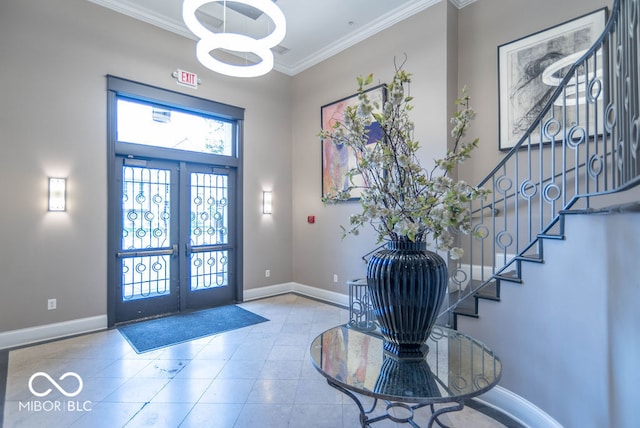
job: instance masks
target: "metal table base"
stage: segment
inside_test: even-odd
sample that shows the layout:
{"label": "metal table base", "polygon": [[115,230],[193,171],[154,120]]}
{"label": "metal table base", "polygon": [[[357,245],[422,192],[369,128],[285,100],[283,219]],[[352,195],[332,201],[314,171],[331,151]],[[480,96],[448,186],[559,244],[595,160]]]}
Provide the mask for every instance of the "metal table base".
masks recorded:
{"label": "metal table base", "polygon": [[[376,408],[379,400],[375,397],[373,403],[370,409],[366,410],[359,399],[355,394],[339,385],[327,378],[327,383],[332,387],[343,393],[351,398],[359,408],[360,414],[359,420],[362,428],[370,427],[372,423],[387,419],[397,423],[407,423],[416,428],[421,428],[413,419],[415,410],[428,406],[430,406],[431,414],[426,428],[432,428],[434,423],[443,428],[452,428],[440,422],[439,416],[446,413],[463,410],[464,406],[464,400],[454,400],[451,402],[456,404],[449,407],[444,407],[437,410],[435,408],[434,403],[421,403],[410,405],[405,403],[386,401],[387,405],[385,414],[371,418],[369,416]],[[389,410],[399,407],[409,412],[409,416],[405,417],[400,417],[390,414]]]}

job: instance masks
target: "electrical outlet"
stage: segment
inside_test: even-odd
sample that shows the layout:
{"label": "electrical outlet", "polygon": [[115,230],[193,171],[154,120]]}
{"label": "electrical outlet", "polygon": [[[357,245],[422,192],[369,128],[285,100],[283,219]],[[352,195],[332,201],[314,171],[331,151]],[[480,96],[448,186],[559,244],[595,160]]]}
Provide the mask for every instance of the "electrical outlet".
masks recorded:
{"label": "electrical outlet", "polygon": [[265,277],[270,277],[270,270],[268,269],[266,270],[265,271]]}
{"label": "electrical outlet", "polygon": [[55,310],[57,307],[57,299],[53,298],[54,299],[48,299],[47,308],[49,310]]}
{"label": "electrical outlet", "polygon": [[335,274],[333,276],[333,282],[336,283],[338,282],[338,276],[339,275]]}

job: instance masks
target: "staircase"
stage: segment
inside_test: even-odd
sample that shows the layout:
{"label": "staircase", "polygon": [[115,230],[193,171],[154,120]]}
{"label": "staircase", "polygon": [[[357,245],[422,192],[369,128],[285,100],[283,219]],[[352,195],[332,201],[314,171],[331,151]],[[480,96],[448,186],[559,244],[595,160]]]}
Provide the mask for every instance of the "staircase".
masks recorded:
{"label": "staircase", "polygon": [[640,49],[640,5],[638,0],[615,0],[605,30],[592,47],[570,68],[545,106],[519,141],[479,185],[492,191],[488,199],[469,203],[474,219],[472,228],[476,236],[458,234],[457,240],[466,253],[461,260],[450,260],[450,291],[448,300],[442,307],[440,317],[456,329],[459,316],[479,317],[478,300],[500,301],[503,283],[521,283],[523,263],[544,263],[544,241],[564,239],[565,214],[576,211],[590,211],[603,204],[608,195],[618,194],[640,184],[640,65],[637,60]]}

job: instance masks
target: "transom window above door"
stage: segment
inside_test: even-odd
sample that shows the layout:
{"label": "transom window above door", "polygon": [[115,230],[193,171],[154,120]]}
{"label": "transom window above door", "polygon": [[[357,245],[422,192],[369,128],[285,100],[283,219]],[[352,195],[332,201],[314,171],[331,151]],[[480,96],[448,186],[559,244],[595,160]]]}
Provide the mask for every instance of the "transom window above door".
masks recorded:
{"label": "transom window above door", "polygon": [[186,151],[226,156],[235,156],[234,122],[216,118],[143,102],[143,101],[124,98],[118,98],[116,107],[117,141],[121,142]]}

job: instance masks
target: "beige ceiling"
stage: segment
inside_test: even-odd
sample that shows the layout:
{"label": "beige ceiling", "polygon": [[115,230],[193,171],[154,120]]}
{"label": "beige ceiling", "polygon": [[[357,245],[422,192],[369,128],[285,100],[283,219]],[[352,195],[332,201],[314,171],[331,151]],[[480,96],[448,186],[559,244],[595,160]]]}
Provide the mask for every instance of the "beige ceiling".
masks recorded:
{"label": "beige ceiling", "polygon": [[[277,0],[277,4],[285,15],[287,22],[287,33],[284,39],[274,51],[275,69],[289,75],[294,75],[326,59],[392,25],[444,0]],[[182,20],[182,0],[87,0],[89,1],[186,37],[196,40],[195,36],[187,29]],[[272,22],[265,14],[255,20],[223,6],[223,0],[216,0],[202,6],[198,12],[200,20],[214,32],[222,31],[222,25],[226,26],[225,30],[231,32],[236,31],[256,37],[262,37],[271,32],[270,26]],[[460,8],[476,0],[448,0]]]}

